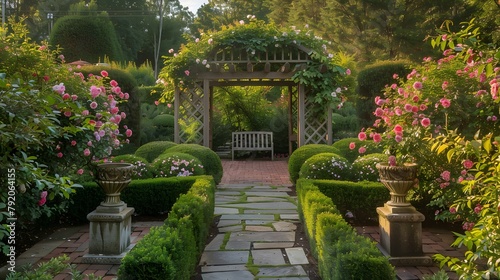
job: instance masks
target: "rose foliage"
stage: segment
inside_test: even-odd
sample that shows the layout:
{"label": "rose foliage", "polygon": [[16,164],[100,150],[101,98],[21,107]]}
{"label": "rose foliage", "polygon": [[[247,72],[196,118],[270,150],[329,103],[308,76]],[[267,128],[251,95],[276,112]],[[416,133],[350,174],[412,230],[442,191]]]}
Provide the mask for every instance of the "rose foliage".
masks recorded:
{"label": "rose foliage", "polygon": [[500,187],[500,129],[499,122],[500,52],[498,48],[480,43],[480,32],[472,22],[466,23],[461,31],[454,33],[449,31],[449,23],[444,23],[444,28],[439,30],[440,34],[431,40],[432,45],[442,50],[442,57],[435,59],[428,57],[406,77],[395,77],[395,82],[386,88],[383,95],[375,99],[377,107],[374,113],[377,118],[375,125],[359,133],[359,139],[370,138],[385,145],[389,156],[389,164],[396,165],[406,162],[416,162],[421,166],[420,180],[432,197],[431,205],[443,209],[435,214],[437,218],[461,222],[465,233],[457,234],[458,238],[453,245],[468,247],[464,259],[436,256],[442,265],[447,265],[464,279],[489,279],[498,277],[500,270],[500,195],[498,191]]}
{"label": "rose foliage", "polygon": [[[44,215],[50,217],[53,213],[63,211],[67,205],[71,193],[75,192],[73,180],[89,170],[92,162],[109,156],[113,150],[120,147],[124,138],[131,135],[132,131],[120,126],[120,121],[127,116],[119,110],[118,104],[128,99],[128,94],[121,91],[117,83],[109,78],[104,70],[99,76],[85,77],[79,72],[64,63],[64,58],[58,50],[51,50],[45,42],[40,45],[29,40],[26,26],[11,19],[5,28],[0,28],[0,158],[3,173],[16,174],[15,184],[7,185],[7,174],[1,176],[0,220],[4,225],[7,217],[16,217],[20,227],[29,225]],[[7,198],[9,185],[15,193],[15,202]],[[3,226],[0,236],[2,240],[8,229]]]}

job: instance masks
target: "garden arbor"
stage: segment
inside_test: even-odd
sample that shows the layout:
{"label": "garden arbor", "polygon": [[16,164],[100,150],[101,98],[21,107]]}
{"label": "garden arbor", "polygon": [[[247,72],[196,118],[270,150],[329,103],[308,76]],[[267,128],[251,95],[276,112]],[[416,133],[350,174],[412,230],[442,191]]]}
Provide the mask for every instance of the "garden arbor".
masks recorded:
{"label": "garden arbor", "polygon": [[[288,88],[289,146],[296,141],[298,146],[313,143],[332,143],[331,103],[337,99],[335,90],[338,86],[338,77],[345,73],[344,69],[332,63],[333,55],[328,54],[324,42],[308,33],[295,30],[290,32],[280,31],[270,25],[255,21],[248,24],[235,25],[213,34],[208,34],[203,38],[187,44],[180,52],[167,60],[162,76],[173,82],[175,117],[175,143],[197,143],[211,148],[212,140],[212,127],[211,123],[213,94],[214,87],[239,86],[276,86]],[[312,45],[321,46],[323,52],[317,52]]]}

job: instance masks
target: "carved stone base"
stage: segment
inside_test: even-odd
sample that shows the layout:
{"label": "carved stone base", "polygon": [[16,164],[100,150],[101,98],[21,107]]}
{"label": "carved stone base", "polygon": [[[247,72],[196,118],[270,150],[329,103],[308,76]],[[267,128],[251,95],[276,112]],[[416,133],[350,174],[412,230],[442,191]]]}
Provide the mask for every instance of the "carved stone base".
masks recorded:
{"label": "carved stone base", "polygon": [[[111,259],[116,258],[121,259],[122,255],[129,249],[131,232],[131,217],[134,212],[134,208],[126,207],[121,207],[110,209],[109,214],[103,211],[106,207],[100,207],[86,216],[90,222],[90,230],[89,253],[86,259],[93,259],[90,257],[94,256],[93,260],[102,258],[102,262],[97,263],[104,263],[104,259]],[[94,260],[90,263],[96,263]]]}
{"label": "carved stone base", "polygon": [[121,264],[121,261],[125,256],[135,245],[136,244],[130,244],[123,253],[122,253],[118,255],[114,255],[92,254],[85,254],[82,258],[82,263],[91,264]]}
{"label": "carved stone base", "polygon": [[395,207],[386,203],[383,207],[376,208],[379,215],[380,237],[380,246],[383,253],[388,256],[391,263],[396,266],[432,265],[432,259],[428,256],[424,256],[422,248],[422,223],[426,217],[411,206],[401,207]]}

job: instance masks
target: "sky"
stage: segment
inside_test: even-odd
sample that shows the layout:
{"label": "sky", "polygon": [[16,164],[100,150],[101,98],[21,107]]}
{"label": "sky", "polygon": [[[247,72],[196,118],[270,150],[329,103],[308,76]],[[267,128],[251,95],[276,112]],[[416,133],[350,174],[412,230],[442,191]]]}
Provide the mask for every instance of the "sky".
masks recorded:
{"label": "sky", "polygon": [[180,0],[180,4],[185,7],[188,7],[190,11],[196,14],[197,11],[201,6],[202,5],[208,2],[208,0]]}

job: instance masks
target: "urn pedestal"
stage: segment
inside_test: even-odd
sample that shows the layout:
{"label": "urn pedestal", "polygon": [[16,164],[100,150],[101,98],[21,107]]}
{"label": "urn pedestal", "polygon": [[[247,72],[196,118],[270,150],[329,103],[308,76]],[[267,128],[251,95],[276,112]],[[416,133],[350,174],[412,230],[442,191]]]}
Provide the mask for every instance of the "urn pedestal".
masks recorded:
{"label": "urn pedestal", "polygon": [[130,242],[131,230],[131,217],[134,212],[134,208],[128,207],[120,198],[121,191],[130,183],[132,173],[135,167],[133,165],[125,163],[105,163],[97,166],[96,175],[96,181],[103,189],[106,195],[105,200],[92,212],[88,214],[87,218],[90,222],[90,231],[89,250],[88,254],[84,255],[82,262],[87,263],[112,264],[120,264],[121,260],[131,248]]}
{"label": "urn pedestal", "polygon": [[425,256],[422,249],[422,223],[425,219],[424,215],[416,210],[406,199],[407,194],[410,189],[418,185],[417,172],[419,167],[415,164],[411,164],[403,166],[390,166],[381,164],[377,164],[381,181],[390,191],[391,200],[384,204],[384,207],[378,207],[377,212],[379,216],[380,238],[380,249],[389,259],[390,263],[396,266],[426,266],[433,265],[432,259],[428,256]]}

